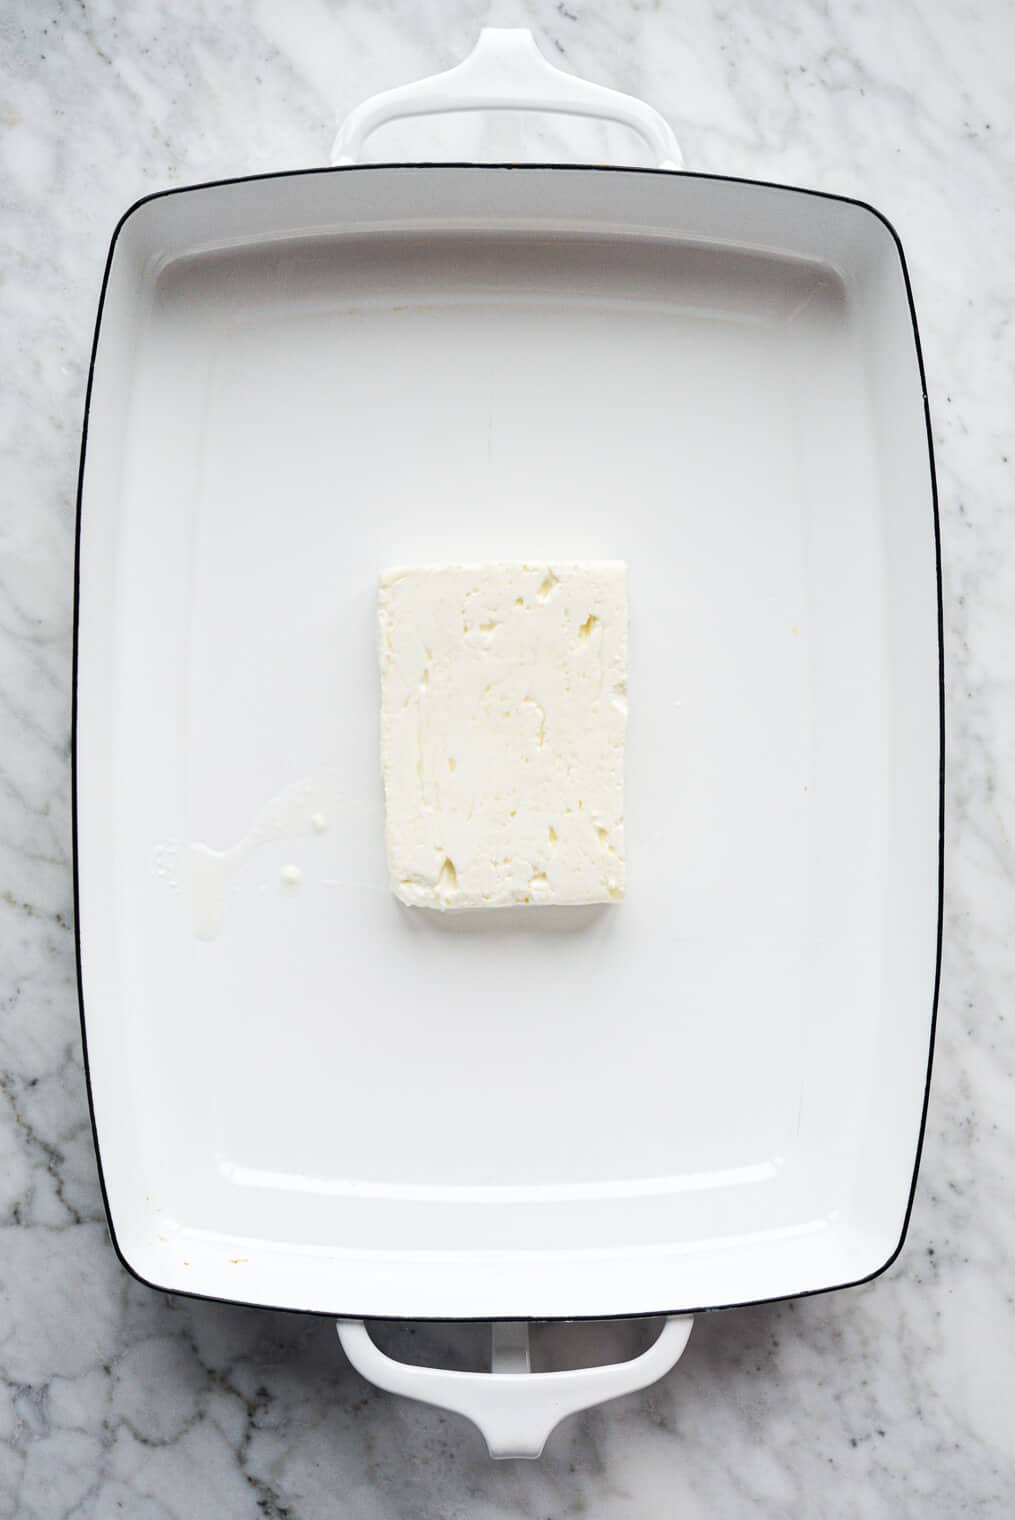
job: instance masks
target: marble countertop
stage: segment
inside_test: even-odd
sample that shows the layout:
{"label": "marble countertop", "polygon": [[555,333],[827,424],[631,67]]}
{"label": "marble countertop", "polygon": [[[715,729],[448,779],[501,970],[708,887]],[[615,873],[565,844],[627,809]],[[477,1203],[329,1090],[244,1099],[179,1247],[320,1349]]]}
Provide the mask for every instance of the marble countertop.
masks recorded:
{"label": "marble countertop", "polygon": [[[648,4],[635,0],[375,6],[356,0],[37,5],[0,2],[0,327],[6,364],[0,400],[0,868],[0,1514],[23,1517],[424,1517],[653,1517],[1010,1515],[1015,1509],[1015,1314],[1014,925],[1015,683],[1015,425],[1013,421],[1015,14],[1002,0],[782,5]],[[531,25],[564,67],[647,97],[675,123],[689,167],[825,188],[870,200],[888,213],[905,243],[920,317],[934,424],[943,535],[949,738],[947,912],[938,1044],[924,1161],[906,1250],[880,1281],[840,1294],[705,1317],[678,1368],[658,1386],[565,1423],[538,1464],[490,1464],[478,1434],[462,1420],[373,1391],[346,1364],[328,1321],[171,1299],[137,1285],[116,1263],[104,1224],[84,1091],[74,974],[68,765],[74,496],[83,398],[94,311],[109,234],[121,210],[161,186],[325,162],[337,113],[375,90],[454,63],[486,21]]]}

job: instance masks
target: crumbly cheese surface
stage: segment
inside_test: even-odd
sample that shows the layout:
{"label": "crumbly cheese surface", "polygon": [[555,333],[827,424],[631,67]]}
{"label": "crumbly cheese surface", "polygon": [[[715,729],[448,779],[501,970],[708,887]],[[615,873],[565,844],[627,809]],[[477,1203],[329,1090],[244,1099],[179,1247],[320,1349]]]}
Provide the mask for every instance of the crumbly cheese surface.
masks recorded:
{"label": "crumbly cheese surface", "polygon": [[509,563],[393,569],[381,576],[379,600],[379,649],[382,695],[381,731],[388,867],[392,891],[405,904],[442,910],[615,902],[623,896],[625,883],[623,767],[627,708],[627,575],[623,563]]}

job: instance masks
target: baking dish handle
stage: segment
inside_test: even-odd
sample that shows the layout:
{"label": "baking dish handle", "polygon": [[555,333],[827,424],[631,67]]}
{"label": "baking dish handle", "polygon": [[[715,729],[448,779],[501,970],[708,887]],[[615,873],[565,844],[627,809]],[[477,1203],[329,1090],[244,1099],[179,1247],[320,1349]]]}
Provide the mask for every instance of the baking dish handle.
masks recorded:
{"label": "baking dish handle", "polygon": [[530,31],[523,28],[483,28],[472,52],[460,63],[444,72],[377,94],[354,108],[341,124],[330,159],[335,166],[357,163],[365,140],[382,125],[402,118],[456,112],[502,110],[562,114],[606,120],[630,127],[649,146],[658,168],[680,170],[683,157],[670,126],[655,109],[637,98],[579,78],[552,65],[539,50]]}
{"label": "baking dish handle", "polygon": [[390,1358],[375,1344],[362,1320],[337,1320],[337,1332],[346,1355],[359,1373],[380,1388],[464,1415],[481,1430],[493,1458],[539,1458],[549,1434],[565,1416],[647,1386],[660,1378],[674,1366],[687,1344],[693,1321],[691,1316],[668,1317],[656,1342],[640,1356],[626,1362],[583,1369],[533,1374],[529,1370],[529,1331],[527,1322],[494,1323],[490,1373],[452,1371],[407,1364]]}

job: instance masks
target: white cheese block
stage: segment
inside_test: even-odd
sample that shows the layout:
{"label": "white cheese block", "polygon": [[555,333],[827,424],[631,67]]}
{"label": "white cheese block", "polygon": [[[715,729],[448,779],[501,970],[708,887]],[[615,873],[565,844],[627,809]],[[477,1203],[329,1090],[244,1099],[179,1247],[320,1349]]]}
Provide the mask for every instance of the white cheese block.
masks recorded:
{"label": "white cheese block", "polygon": [[381,730],[388,866],[392,891],[405,904],[445,910],[616,902],[625,886],[623,769],[627,705],[627,576],[623,563],[610,563],[498,564],[394,569],[382,575],[379,600],[379,649],[382,695]]}

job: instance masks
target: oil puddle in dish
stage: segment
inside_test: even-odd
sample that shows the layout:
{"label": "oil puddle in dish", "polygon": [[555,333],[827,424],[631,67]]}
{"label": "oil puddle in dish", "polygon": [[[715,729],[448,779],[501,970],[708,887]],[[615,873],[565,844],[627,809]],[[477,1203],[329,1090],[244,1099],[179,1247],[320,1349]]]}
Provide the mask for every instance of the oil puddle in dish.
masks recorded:
{"label": "oil puddle in dish", "polygon": [[[291,784],[270,799],[257,813],[251,825],[237,842],[221,850],[200,841],[190,841],[185,848],[189,860],[193,932],[198,939],[211,942],[220,934],[225,920],[227,901],[238,873],[257,849],[272,843],[295,841],[314,835],[324,834],[329,829],[329,819],[338,813],[341,798],[338,771],[324,771]],[[280,881],[289,891],[298,888],[302,879],[302,870],[296,863],[286,863],[280,869]]]}

